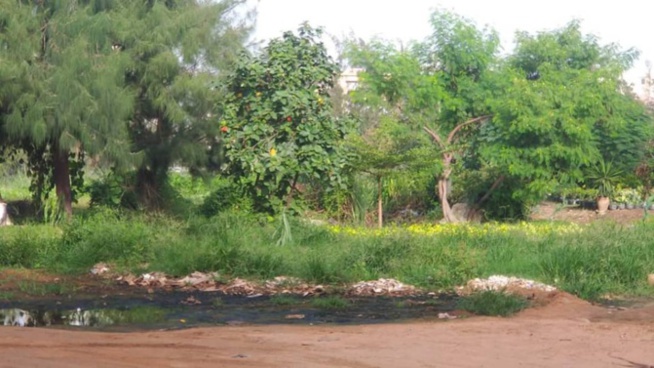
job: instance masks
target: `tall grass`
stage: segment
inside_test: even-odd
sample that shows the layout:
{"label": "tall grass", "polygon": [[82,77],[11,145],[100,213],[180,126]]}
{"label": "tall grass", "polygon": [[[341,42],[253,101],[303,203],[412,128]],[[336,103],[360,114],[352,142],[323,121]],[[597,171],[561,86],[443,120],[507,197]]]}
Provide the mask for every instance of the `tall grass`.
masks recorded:
{"label": "tall grass", "polygon": [[583,227],[578,231],[556,231],[556,225],[547,225],[550,231],[523,231],[519,225],[504,231],[494,231],[494,227],[505,229],[505,225],[471,226],[465,231],[446,231],[436,234],[427,234],[401,229],[378,234],[356,229],[353,233],[335,231],[330,227],[312,225],[297,219],[286,218],[293,235],[293,241],[279,246],[278,222],[239,213],[224,213],[211,218],[193,217],[183,221],[165,217],[125,214],[108,210],[96,210],[77,218],[71,223],[58,226],[34,225],[0,228],[0,266],[42,268],[62,272],[86,272],[96,262],[111,262],[124,269],[161,271],[175,275],[183,275],[195,271],[215,271],[233,277],[268,278],[280,275],[294,276],[317,283],[342,283],[384,277],[392,277],[411,284],[433,290],[448,289],[461,284],[472,278],[500,274],[532,278],[549,283],[588,299],[598,298],[606,294],[650,295],[654,292],[647,282],[647,275],[654,271],[654,223],[646,222],[627,227],[600,224]]}

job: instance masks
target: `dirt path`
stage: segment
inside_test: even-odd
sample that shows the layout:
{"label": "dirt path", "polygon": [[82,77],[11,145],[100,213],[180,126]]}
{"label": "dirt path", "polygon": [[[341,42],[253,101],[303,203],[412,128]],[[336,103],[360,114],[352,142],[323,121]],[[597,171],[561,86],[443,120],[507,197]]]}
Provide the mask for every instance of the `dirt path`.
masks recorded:
{"label": "dirt path", "polygon": [[654,308],[612,313],[569,296],[556,297],[548,306],[529,310],[514,318],[474,318],[462,320],[357,326],[238,326],[138,333],[102,333],[30,328],[2,328],[0,334],[0,367],[265,367],[568,367],[621,367],[644,368],[654,365]]}

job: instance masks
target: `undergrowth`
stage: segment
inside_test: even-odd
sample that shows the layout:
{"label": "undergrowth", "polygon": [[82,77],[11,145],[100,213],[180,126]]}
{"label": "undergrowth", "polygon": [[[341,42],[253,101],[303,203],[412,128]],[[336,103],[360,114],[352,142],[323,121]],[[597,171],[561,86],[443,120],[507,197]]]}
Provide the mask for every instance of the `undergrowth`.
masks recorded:
{"label": "undergrowth", "polygon": [[380,278],[393,278],[430,290],[450,289],[472,278],[500,274],[537,279],[587,299],[597,299],[606,294],[651,295],[653,290],[647,283],[647,275],[654,271],[654,249],[650,239],[654,229],[654,223],[646,222],[627,227],[600,224],[577,227],[572,232],[568,225],[530,223],[511,225],[470,225],[448,228],[443,225],[423,226],[422,231],[415,228],[396,228],[381,232],[365,230],[350,231],[311,224],[296,218],[288,218],[293,240],[281,246],[278,240],[279,221],[236,212],[226,212],[210,218],[198,215],[182,220],[169,217],[120,212],[100,208],[76,217],[72,222],[56,226],[37,224],[0,228],[0,267],[38,268],[65,273],[86,273],[96,262],[109,262],[122,270],[161,271],[174,275],[183,275],[196,271],[215,271],[227,276],[265,279],[280,275],[293,276],[310,282],[338,284]]}

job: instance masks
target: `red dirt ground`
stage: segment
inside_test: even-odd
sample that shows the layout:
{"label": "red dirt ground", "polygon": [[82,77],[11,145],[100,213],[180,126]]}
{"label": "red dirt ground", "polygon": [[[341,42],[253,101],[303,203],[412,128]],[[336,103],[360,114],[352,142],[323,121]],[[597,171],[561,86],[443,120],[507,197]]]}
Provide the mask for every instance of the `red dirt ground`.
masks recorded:
{"label": "red dirt ground", "polygon": [[[35,328],[2,328],[0,334],[0,367],[190,367],[350,367],[355,368],[384,367],[609,367],[654,368],[654,304],[623,310],[598,307],[565,293],[536,296],[539,307],[529,309],[512,318],[469,318],[445,321],[417,321],[406,323],[351,326],[260,326],[248,325],[180,330],[130,333],[107,333]],[[643,210],[613,211],[599,218],[593,211],[566,209],[557,212],[555,205],[544,203],[535,214],[533,218],[580,222],[584,223],[606,218],[623,224],[642,219]],[[43,281],[53,281],[43,274]]]}
{"label": "red dirt ground", "polygon": [[550,298],[548,305],[528,310],[513,318],[474,318],[446,321],[419,321],[407,323],[358,326],[236,326],[136,333],[106,333],[34,328],[3,328],[0,337],[0,367],[281,367],[585,367],[624,367],[641,368],[654,366],[654,307],[620,311],[597,307],[564,293],[558,293]]}

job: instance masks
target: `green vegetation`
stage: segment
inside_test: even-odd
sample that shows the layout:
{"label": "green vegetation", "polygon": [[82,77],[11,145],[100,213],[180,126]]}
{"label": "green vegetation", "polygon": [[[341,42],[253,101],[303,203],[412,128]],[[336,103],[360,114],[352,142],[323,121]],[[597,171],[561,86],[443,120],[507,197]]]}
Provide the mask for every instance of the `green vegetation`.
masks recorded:
{"label": "green vegetation", "polygon": [[[357,89],[345,95],[336,82],[340,69],[322,42],[322,31],[305,24],[255,51],[245,45],[252,25],[242,0],[198,1],[189,0],[29,1],[0,0],[0,195],[18,226],[0,229],[0,266],[38,268],[58,272],[85,273],[97,262],[109,262],[119,271],[161,271],[178,276],[197,271],[218,271],[221,275],[265,279],[284,274],[315,283],[337,284],[389,276],[430,290],[449,289],[474,277],[503,274],[534,278],[587,298],[599,298],[606,294],[651,295],[645,276],[653,271],[652,223],[644,221],[628,228],[604,224],[579,227],[552,223],[489,223],[481,225],[397,225],[441,218],[446,222],[461,220],[450,204],[468,203],[468,219],[483,213],[486,220],[519,220],[527,218],[533,205],[550,195],[561,195],[575,201],[609,193],[628,207],[651,197],[654,180],[652,114],[621,79],[638,54],[582,33],[579,22],[536,34],[517,33],[514,51],[500,56],[498,34],[458,15],[438,10],[430,17],[432,31],[425,40],[401,47],[383,40],[346,40],[343,57],[346,65],[363,68]],[[316,302],[335,309],[345,301],[321,297]],[[472,305],[502,304],[483,294]],[[46,292],[28,284],[21,287],[36,294]],[[376,219],[380,230],[366,228]]]}
{"label": "green vegetation", "polygon": [[490,316],[499,316],[506,317],[514,314],[528,307],[529,303],[524,297],[510,294],[500,291],[482,291],[463,298],[458,305],[459,308],[477,315]]}
{"label": "green vegetation", "polygon": [[70,293],[74,291],[74,285],[70,284],[62,283],[43,283],[35,281],[20,281],[18,284],[19,291],[28,295],[33,296],[60,295]]}
{"label": "green vegetation", "polygon": [[350,302],[347,300],[339,296],[325,296],[321,297],[316,297],[311,300],[311,305],[315,308],[327,310],[334,310],[345,309],[350,306]]}
{"label": "green vegetation", "polygon": [[96,262],[110,262],[120,270],[161,271],[175,275],[185,275],[195,271],[214,271],[233,277],[268,279],[281,275],[292,276],[315,283],[344,283],[390,276],[429,290],[447,289],[464,283],[471,278],[500,274],[531,278],[554,285],[585,298],[599,298],[606,294],[649,295],[653,292],[646,282],[654,256],[649,237],[654,229],[654,224],[648,221],[628,227],[606,224],[579,226],[551,223],[492,224],[478,225],[423,225],[374,231],[364,228],[345,228],[314,225],[292,218],[293,243],[276,247],[276,223],[261,217],[236,213],[225,213],[209,219],[198,217],[182,220],[106,210],[88,213],[61,227],[37,224],[4,228],[0,233],[0,266],[12,267],[41,268],[57,272],[86,273]]}

